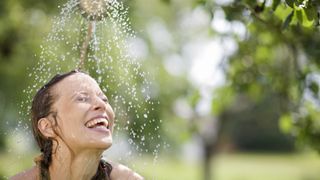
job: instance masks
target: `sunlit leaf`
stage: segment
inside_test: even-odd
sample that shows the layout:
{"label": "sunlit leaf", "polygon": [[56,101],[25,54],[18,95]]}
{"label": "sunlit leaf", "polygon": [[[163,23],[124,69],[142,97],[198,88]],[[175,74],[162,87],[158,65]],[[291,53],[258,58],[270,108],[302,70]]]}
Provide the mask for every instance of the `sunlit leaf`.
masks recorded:
{"label": "sunlit leaf", "polygon": [[292,127],[292,119],[290,115],[289,114],[285,114],[281,116],[279,120],[279,126],[281,130],[285,133],[289,133],[291,131]]}
{"label": "sunlit leaf", "polygon": [[274,12],[274,15],[284,22],[285,20],[292,11],[292,8],[291,8],[287,6],[283,3],[284,4],[279,4],[277,8]]}
{"label": "sunlit leaf", "polygon": [[305,9],[300,9],[302,10],[297,10],[296,12],[297,18],[300,24],[305,27],[311,27],[313,25],[314,21],[311,17],[311,19],[309,19],[306,13]]}

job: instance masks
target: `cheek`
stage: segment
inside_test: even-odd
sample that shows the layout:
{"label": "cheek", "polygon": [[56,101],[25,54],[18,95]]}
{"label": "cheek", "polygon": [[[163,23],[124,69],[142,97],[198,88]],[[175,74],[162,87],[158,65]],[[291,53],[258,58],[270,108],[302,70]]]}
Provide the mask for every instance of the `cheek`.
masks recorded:
{"label": "cheek", "polygon": [[114,123],[115,114],[111,106],[109,105],[108,104],[107,109],[108,116],[112,121],[111,123],[113,127]]}
{"label": "cheek", "polygon": [[87,111],[90,107],[88,104],[82,103],[75,103],[71,104],[68,104],[70,105],[66,106],[62,109],[61,110],[61,116],[65,117],[67,119],[79,118],[79,116],[83,116]]}
{"label": "cheek", "polygon": [[59,128],[59,132],[63,139],[69,142],[71,140],[75,138],[81,137],[85,128],[85,126],[78,120],[80,119],[75,116],[77,115],[71,116],[73,115],[69,115],[60,120],[58,127]]}
{"label": "cheek", "polygon": [[69,105],[71,106],[67,107],[61,111],[59,112],[61,112],[59,116],[60,118],[58,123],[60,124],[62,129],[65,131],[71,131],[73,132],[78,131],[81,125],[82,127],[85,120],[86,109],[88,108],[87,105]]}
{"label": "cheek", "polygon": [[112,107],[110,106],[112,105],[107,105],[107,112],[109,117],[113,119],[115,116],[115,114]]}

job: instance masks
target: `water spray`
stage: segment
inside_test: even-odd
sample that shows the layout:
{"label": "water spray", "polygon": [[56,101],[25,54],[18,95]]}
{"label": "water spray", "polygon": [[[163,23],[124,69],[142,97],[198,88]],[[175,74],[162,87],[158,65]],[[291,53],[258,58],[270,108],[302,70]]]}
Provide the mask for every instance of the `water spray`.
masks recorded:
{"label": "water spray", "polygon": [[107,16],[107,10],[110,5],[111,7],[111,0],[79,0],[79,4],[78,4],[81,10],[81,14],[86,18],[92,21],[98,21],[102,19]]}
{"label": "water spray", "polygon": [[88,25],[87,34],[80,51],[80,58],[79,69],[83,69],[86,56],[87,56],[87,51],[93,32],[94,26],[96,21],[100,21],[101,20],[107,16],[107,10],[110,5],[111,7],[111,0],[79,0],[79,4],[78,5],[84,18],[88,19],[90,21]]}

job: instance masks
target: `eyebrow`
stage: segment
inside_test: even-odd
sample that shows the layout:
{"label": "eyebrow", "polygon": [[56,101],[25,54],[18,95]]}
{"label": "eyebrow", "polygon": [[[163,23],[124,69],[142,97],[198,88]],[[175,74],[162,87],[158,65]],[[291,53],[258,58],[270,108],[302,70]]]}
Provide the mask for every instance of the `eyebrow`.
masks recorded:
{"label": "eyebrow", "polygon": [[107,99],[108,102],[109,100],[105,93],[101,92],[100,93],[99,91],[98,96],[104,96],[102,97]]}
{"label": "eyebrow", "polygon": [[[89,93],[85,91],[79,91],[81,92],[76,92],[71,96],[71,100],[72,99],[76,96],[80,94],[87,95],[89,95]],[[105,95],[106,94],[101,91],[97,93],[98,96],[102,96],[108,100],[109,100],[107,96]]]}
{"label": "eyebrow", "polygon": [[73,93],[72,97],[71,95],[71,99],[72,99],[76,96],[80,94],[88,95],[90,93],[88,93],[84,91],[82,91],[78,92]]}
{"label": "eyebrow", "polygon": [[104,92],[101,91],[97,93],[100,97],[100,95],[106,96]]}

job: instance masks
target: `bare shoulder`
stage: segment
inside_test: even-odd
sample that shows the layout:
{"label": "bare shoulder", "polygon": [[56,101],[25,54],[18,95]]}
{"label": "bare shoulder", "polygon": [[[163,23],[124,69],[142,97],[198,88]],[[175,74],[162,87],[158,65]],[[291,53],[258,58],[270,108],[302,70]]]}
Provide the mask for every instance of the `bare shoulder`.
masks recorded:
{"label": "bare shoulder", "polygon": [[112,168],[111,175],[110,175],[112,180],[144,180],[144,178],[140,175],[129,168],[121,164],[118,164],[113,162],[109,162],[112,166]]}
{"label": "bare shoulder", "polygon": [[9,178],[11,180],[36,180],[37,178],[37,167],[36,166],[32,167],[32,168],[17,174]]}

